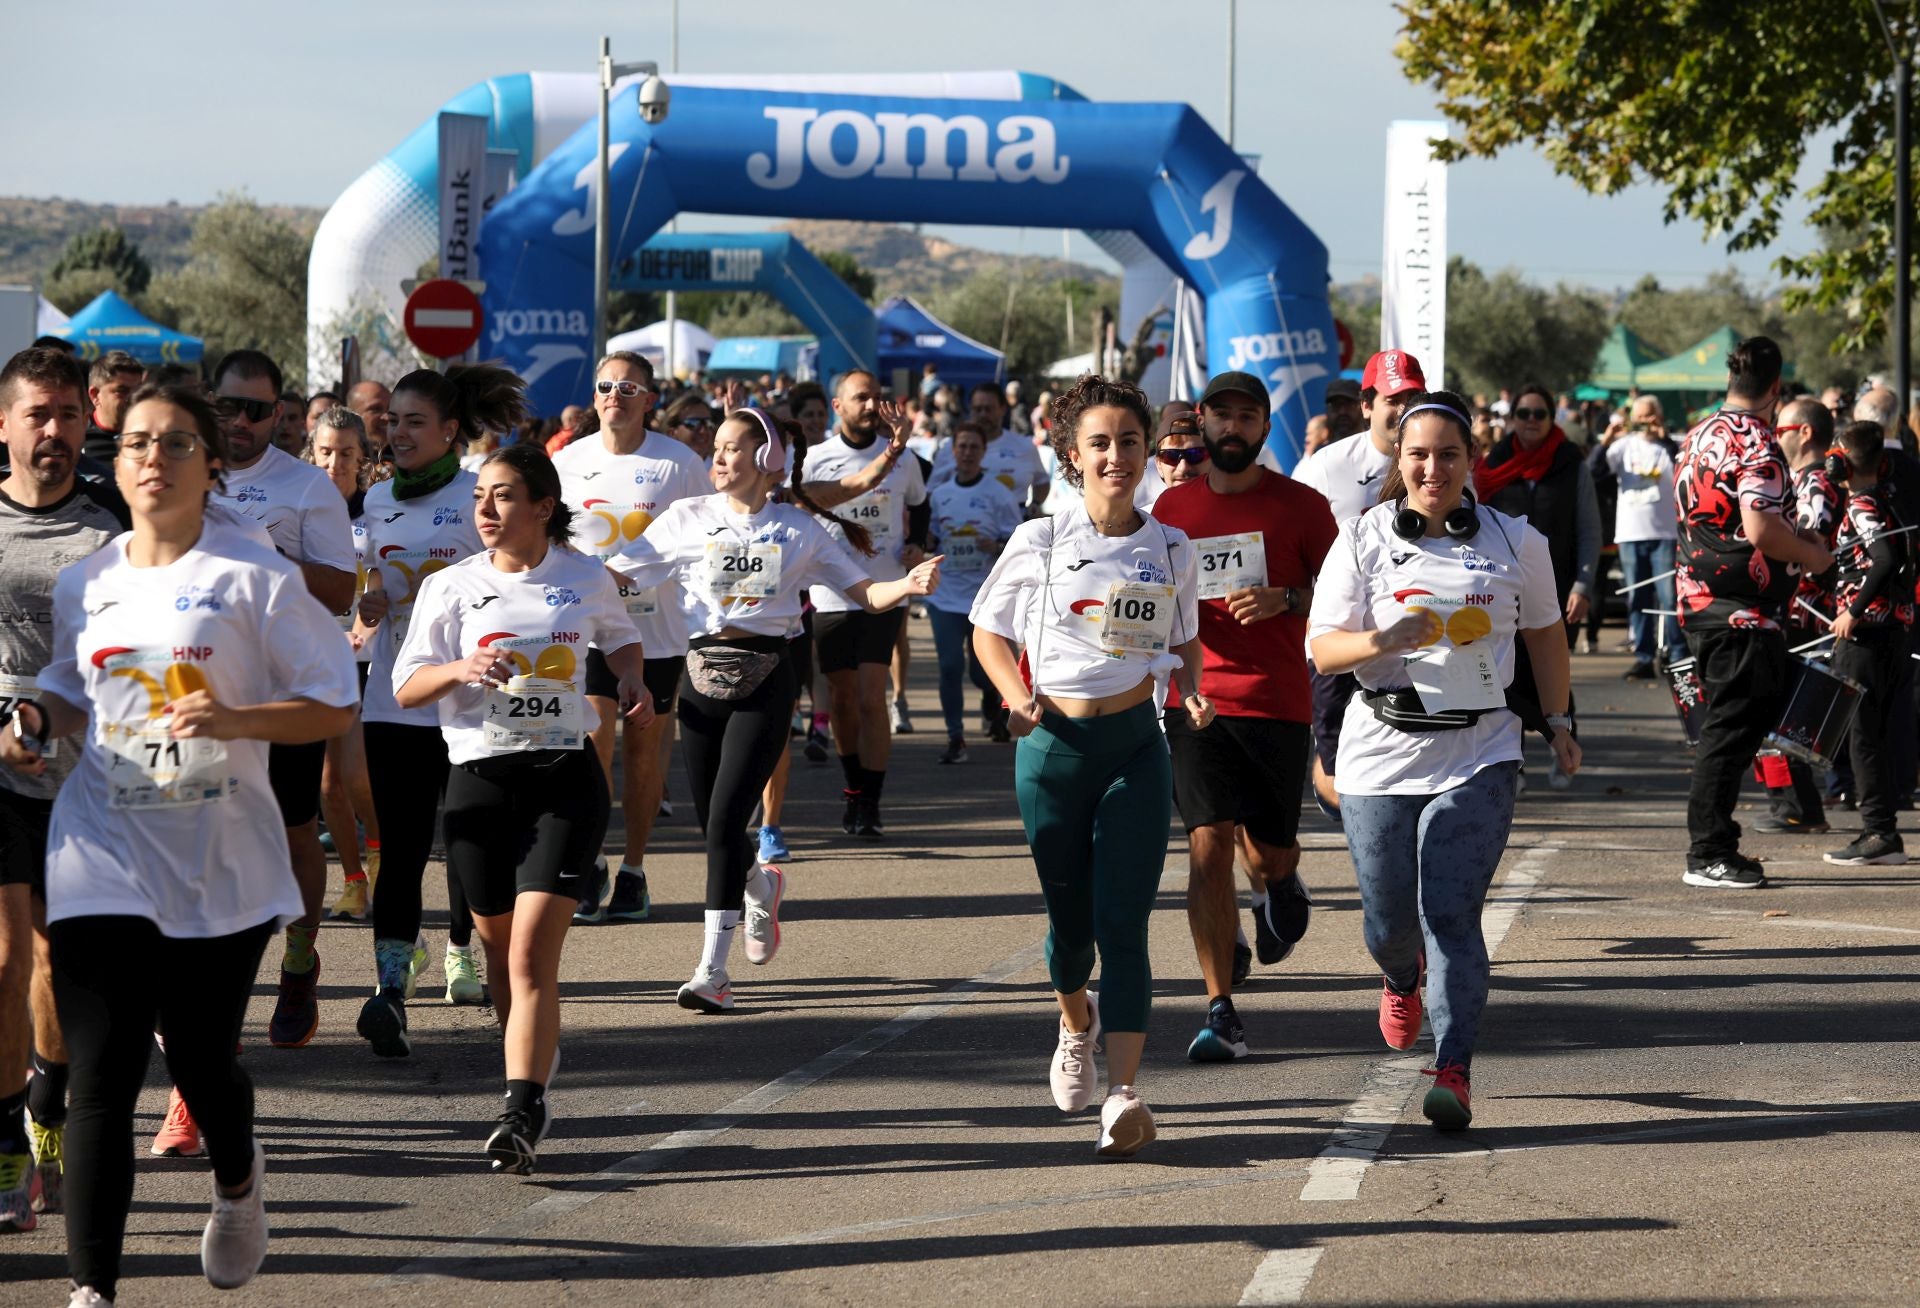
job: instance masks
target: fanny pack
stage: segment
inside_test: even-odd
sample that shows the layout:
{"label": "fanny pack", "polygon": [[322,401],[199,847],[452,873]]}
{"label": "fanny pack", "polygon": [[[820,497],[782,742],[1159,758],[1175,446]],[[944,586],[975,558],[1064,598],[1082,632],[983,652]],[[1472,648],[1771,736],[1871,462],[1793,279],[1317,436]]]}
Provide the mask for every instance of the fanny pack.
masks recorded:
{"label": "fanny pack", "polygon": [[686,658],[686,673],[694,690],[715,701],[734,701],[746,698],[758,689],[786,657],[785,642],[775,636],[727,643],[694,644]]}
{"label": "fanny pack", "polygon": [[1475,724],[1492,709],[1427,711],[1416,688],[1371,691],[1362,687],[1361,695],[1376,718],[1386,725],[1403,732],[1420,734],[1464,729]]}

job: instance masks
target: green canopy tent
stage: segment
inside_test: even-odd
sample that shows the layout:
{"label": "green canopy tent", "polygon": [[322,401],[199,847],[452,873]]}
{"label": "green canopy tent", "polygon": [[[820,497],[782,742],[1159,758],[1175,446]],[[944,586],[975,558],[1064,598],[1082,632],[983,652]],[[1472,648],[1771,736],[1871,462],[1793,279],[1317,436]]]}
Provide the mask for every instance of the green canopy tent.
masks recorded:
{"label": "green canopy tent", "polygon": [[[1632,387],[1640,393],[1656,395],[1661,401],[1671,427],[1687,423],[1695,411],[1714,408],[1725,394],[1727,379],[1727,356],[1743,337],[1730,326],[1723,326],[1690,346],[1666,358],[1641,362],[1632,368]],[[1790,379],[1795,371],[1790,364],[1783,375]],[[1613,340],[1601,350],[1603,361]],[[1605,384],[1596,375],[1595,384]],[[1625,330],[1616,326],[1617,333]]]}
{"label": "green canopy tent", "polygon": [[1639,368],[1656,360],[1657,353],[1623,324],[1616,324],[1598,352],[1587,386],[1594,389],[1623,396],[1635,388]]}

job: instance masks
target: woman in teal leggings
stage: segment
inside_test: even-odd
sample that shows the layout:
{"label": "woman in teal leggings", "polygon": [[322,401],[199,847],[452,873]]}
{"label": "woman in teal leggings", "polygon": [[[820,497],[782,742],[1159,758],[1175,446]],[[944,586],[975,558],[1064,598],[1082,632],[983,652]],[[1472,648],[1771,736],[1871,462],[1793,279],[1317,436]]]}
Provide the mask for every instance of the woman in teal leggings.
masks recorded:
{"label": "woman in teal leggings", "polygon": [[[1088,375],[1056,401],[1051,409],[1054,449],[1070,483],[1082,489],[1082,503],[1017,529],[979,593],[971,611],[977,656],[1010,708],[1009,730],[1019,739],[1015,789],[1048,910],[1047,958],[1062,1020],[1050,1076],[1055,1103],[1065,1112],[1083,1111],[1093,1100],[1104,1031],[1110,1091],[1102,1109],[1099,1154],[1128,1157],[1156,1135],[1152,1115],[1134,1088],[1146,1030],[1151,988],[1147,927],[1166,852],[1172,804],[1168,749],[1156,719],[1156,687],[1177,671],[1182,707],[1198,731],[1212,721],[1212,706],[1200,696],[1196,566],[1186,535],[1136,510],[1132,499],[1149,456],[1150,406],[1138,388]],[[1098,1000],[1086,990],[1097,958],[1103,970]]]}

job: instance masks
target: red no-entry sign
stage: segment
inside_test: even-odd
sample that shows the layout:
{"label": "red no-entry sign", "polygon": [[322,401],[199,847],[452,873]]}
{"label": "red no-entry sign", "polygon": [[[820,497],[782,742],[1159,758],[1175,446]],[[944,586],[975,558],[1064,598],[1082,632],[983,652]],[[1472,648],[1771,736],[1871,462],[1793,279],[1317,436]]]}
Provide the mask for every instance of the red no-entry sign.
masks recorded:
{"label": "red no-entry sign", "polygon": [[422,352],[434,358],[449,359],[463,354],[480,340],[482,333],[482,311],[477,295],[459,281],[441,278],[424,282],[415,288],[406,301],[403,322],[406,336]]}

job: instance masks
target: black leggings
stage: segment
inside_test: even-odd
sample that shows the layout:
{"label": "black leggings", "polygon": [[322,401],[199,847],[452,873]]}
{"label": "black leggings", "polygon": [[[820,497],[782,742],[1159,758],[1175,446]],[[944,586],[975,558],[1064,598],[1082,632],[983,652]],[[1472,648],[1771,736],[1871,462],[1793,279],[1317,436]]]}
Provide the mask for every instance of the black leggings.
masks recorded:
{"label": "black leggings", "polygon": [[[446,789],[449,767],[446,743],[438,727],[368,722],[364,727],[369,778],[382,839],[382,863],[373,898],[374,938],[414,942],[420,931],[422,919],[422,880],[431,854],[436,819]],[[449,869],[450,943],[466,948],[472,936],[472,916],[463,891]]]}
{"label": "black leggings", "polygon": [[70,1274],[74,1283],[113,1297],[134,1183],[132,1114],[145,1077],[157,1022],[164,1033],[167,1070],[201,1130],[217,1181],[229,1186],[245,1183],[253,1165],[254,1087],[234,1056],[247,1004],[272,925],[270,921],[231,935],[209,938],[167,938],[147,919],[123,915],[63,919],[50,925],[51,971],[59,1020],[70,1053],[70,1106],[65,1141],[65,1201]]}
{"label": "black leggings", "polygon": [[596,751],[588,748],[495,757],[453,767],[448,784],[445,819],[449,870],[475,912],[488,917],[512,912],[519,892],[536,891],[579,898],[604,840],[610,809],[608,790]]}
{"label": "black leggings", "polygon": [[746,880],[753,867],[758,847],[747,826],[781,754],[786,750],[796,692],[791,661],[783,657],[764,682],[744,699],[716,701],[696,691],[690,678],[683,679],[678,708],[684,750],[697,814],[705,833],[707,856],[706,909],[742,910]]}

